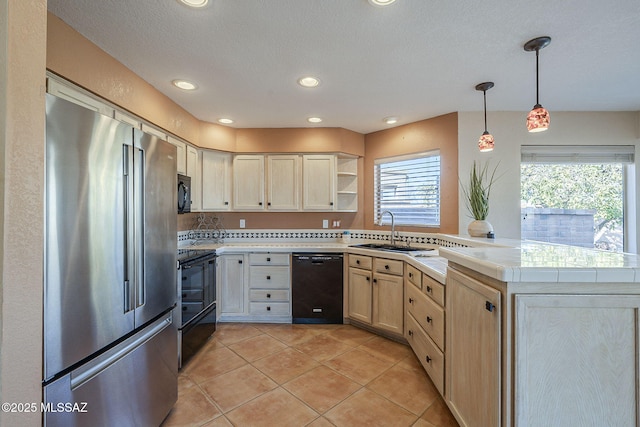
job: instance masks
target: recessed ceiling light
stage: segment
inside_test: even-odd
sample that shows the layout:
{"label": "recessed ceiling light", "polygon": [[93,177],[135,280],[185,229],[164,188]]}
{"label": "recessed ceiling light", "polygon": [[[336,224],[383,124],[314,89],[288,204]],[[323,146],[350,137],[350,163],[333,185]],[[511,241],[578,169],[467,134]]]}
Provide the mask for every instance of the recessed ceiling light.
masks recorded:
{"label": "recessed ceiling light", "polygon": [[395,0],[369,0],[369,3],[375,6],[387,6],[395,2]]}
{"label": "recessed ceiling light", "polygon": [[396,124],[398,122],[398,118],[396,117],[388,117],[384,119],[384,121],[385,123],[390,125],[392,124]]}
{"label": "recessed ceiling light", "polygon": [[298,84],[304,87],[308,88],[312,88],[316,87],[320,84],[320,80],[314,77],[310,76],[306,76],[298,79]]}
{"label": "recessed ceiling light", "polygon": [[318,117],[309,117],[307,120],[308,122],[313,123],[320,123],[322,122],[322,118]]}
{"label": "recessed ceiling light", "polygon": [[201,8],[207,5],[208,4],[208,0],[178,0],[182,3],[188,6],[195,8]]}
{"label": "recessed ceiling light", "polygon": [[218,119],[218,122],[222,124],[230,124],[234,123],[234,120],[227,118],[222,118]]}
{"label": "recessed ceiling light", "polygon": [[172,83],[177,87],[184,90],[193,90],[197,89],[198,86],[194,83],[185,80],[181,80],[177,79],[178,80],[173,80]]}

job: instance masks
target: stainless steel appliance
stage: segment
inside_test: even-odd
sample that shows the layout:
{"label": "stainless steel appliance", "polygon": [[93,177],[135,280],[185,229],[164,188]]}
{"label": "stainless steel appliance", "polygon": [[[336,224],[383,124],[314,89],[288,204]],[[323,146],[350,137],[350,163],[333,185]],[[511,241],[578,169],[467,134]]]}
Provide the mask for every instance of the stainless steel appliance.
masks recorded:
{"label": "stainless steel appliance", "polygon": [[343,323],[343,254],[316,254],[294,253],[292,257],[292,311],[293,323]]}
{"label": "stainless steel appliance", "polygon": [[179,327],[179,358],[181,367],[204,345],[216,328],[216,255],[215,250],[190,250],[178,250],[179,271],[178,276],[180,282],[178,312],[179,319],[177,323]]}
{"label": "stainless steel appliance", "polygon": [[44,402],[52,409],[77,404],[87,412],[47,411],[44,415],[45,426],[158,426],[177,400],[177,331],[172,312],[176,302],[176,254],[177,238],[175,210],[176,192],[176,149],[172,145],[125,124],[48,94],[46,104],[46,186],[44,318]]}
{"label": "stainless steel appliance", "polygon": [[178,214],[182,214],[191,212],[191,177],[179,174],[177,176],[177,192],[178,196],[177,203],[177,210]]}

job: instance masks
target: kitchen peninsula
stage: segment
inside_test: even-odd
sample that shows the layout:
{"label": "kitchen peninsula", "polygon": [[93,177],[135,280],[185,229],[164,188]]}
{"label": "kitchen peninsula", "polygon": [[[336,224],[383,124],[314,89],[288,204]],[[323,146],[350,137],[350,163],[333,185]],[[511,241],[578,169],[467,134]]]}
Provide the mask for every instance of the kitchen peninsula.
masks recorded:
{"label": "kitchen peninsula", "polygon": [[[235,237],[213,246],[221,253],[315,251],[342,252],[351,257],[404,261],[404,339],[409,342],[446,401],[460,425],[635,425],[638,419],[639,344],[640,274],[640,255],[604,252],[591,249],[504,239],[491,240],[441,234],[404,233],[402,241],[422,236],[422,244],[412,244],[417,250],[409,254],[354,247],[358,243],[387,238],[364,230],[350,233],[360,238],[348,244],[339,242],[337,232],[315,233],[320,237],[301,239],[269,239],[269,233],[255,232],[250,242],[238,236],[247,230],[228,232]],[[350,279],[345,279],[345,321],[365,326],[349,314]],[[439,318],[431,314],[423,315],[418,296],[443,316],[443,325],[438,325]],[[427,256],[417,249],[438,246],[437,256]],[[432,292],[442,286],[442,303]],[[438,328],[443,328],[440,343]],[[345,262],[345,272],[351,267]]]}

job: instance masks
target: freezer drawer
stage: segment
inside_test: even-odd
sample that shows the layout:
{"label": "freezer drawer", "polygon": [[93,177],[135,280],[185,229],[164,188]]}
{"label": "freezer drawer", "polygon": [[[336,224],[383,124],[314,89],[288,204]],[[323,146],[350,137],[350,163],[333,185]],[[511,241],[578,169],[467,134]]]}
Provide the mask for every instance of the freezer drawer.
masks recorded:
{"label": "freezer drawer", "polygon": [[[161,318],[120,344],[71,372],[44,387],[44,401],[52,410],[44,413],[44,423],[45,427],[142,426],[159,426],[177,400],[177,331],[170,315]],[[84,408],[86,412],[75,412],[55,411],[62,404],[77,404],[78,409]]]}

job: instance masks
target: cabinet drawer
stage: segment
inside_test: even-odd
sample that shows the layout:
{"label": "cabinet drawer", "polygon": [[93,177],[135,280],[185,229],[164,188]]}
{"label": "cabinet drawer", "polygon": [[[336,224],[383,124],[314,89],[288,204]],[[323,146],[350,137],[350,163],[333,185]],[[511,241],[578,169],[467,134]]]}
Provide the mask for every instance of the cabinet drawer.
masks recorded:
{"label": "cabinet drawer", "polygon": [[281,289],[251,289],[249,292],[249,297],[251,302],[261,301],[266,302],[270,301],[283,302],[289,302],[289,291]]}
{"label": "cabinet drawer", "polygon": [[407,310],[427,333],[440,349],[444,349],[444,310],[418,289],[412,286],[408,286],[406,292]]}
{"label": "cabinet drawer", "polygon": [[278,253],[279,254],[265,253],[250,253],[249,256],[249,264],[253,266],[254,265],[261,265],[265,266],[270,265],[282,266],[286,266],[290,265],[290,254]]}
{"label": "cabinet drawer", "polygon": [[251,315],[289,315],[289,302],[251,302],[249,310]]}
{"label": "cabinet drawer", "polygon": [[422,288],[423,292],[431,297],[437,303],[444,308],[445,302],[445,286],[432,278],[426,274],[423,274],[422,283]]}
{"label": "cabinet drawer", "polygon": [[349,254],[349,266],[364,269],[371,270],[372,266],[372,258],[368,256],[357,255]]}
{"label": "cabinet drawer", "polygon": [[290,268],[283,266],[274,267],[264,266],[252,266],[250,269],[249,278],[250,288],[284,288],[288,289],[290,286]]}
{"label": "cabinet drawer", "polygon": [[444,355],[437,347],[420,326],[413,316],[409,313],[406,314],[406,338],[429,376],[440,393],[444,396]]}
{"label": "cabinet drawer", "polygon": [[421,289],[422,283],[422,274],[419,270],[412,266],[408,264],[406,264],[406,277],[408,281],[414,285],[419,289]]}
{"label": "cabinet drawer", "polygon": [[374,271],[389,274],[403,276],[403,267],[404,263],[403,261],[386,259],[380,258],[374,258],[373,265]]}

